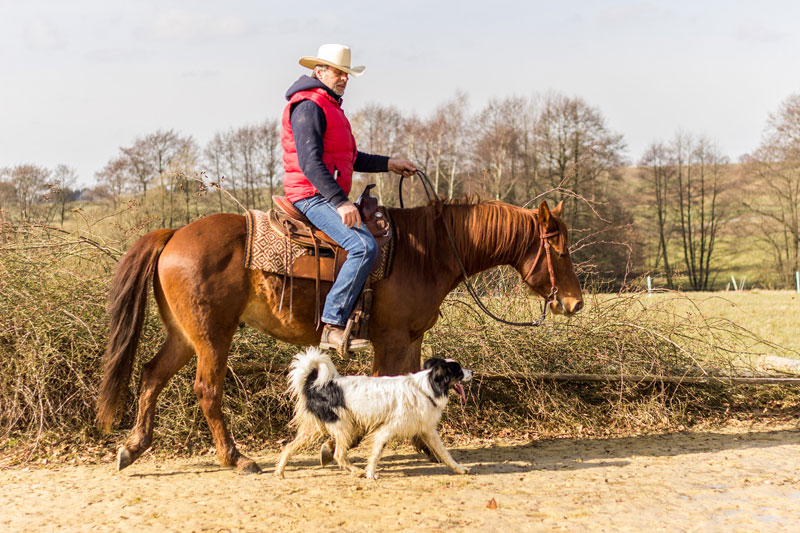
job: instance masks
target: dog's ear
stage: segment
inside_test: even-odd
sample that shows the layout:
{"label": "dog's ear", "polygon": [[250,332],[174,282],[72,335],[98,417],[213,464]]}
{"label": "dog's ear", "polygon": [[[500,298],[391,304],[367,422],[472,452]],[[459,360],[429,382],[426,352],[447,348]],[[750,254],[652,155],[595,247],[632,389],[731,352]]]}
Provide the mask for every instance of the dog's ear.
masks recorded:
{"label": "dog's ear", "polygon": [[449,370],[445,365],[439,364],[434,367],[432,371],[433,380],[439,383],[444,383],[448,382],[451,378]]}
{"label": "dog's ear", "polygon": [[423,370],[427,370],[440,363],[444,362],[445,361],[439,358],[428,358],[424,363],[422,368]]}

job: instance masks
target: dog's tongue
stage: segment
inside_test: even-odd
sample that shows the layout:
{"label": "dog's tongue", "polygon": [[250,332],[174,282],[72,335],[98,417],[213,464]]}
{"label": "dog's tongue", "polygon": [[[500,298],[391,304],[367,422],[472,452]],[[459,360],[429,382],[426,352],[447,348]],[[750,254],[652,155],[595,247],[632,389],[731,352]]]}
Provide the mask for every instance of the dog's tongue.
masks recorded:
{"label": "dog's tongue", "polygon": [[466,402],[466,395],[464,389],[460,383],[455,383],[453,386],[454,390],[459,394],[462,400],[462,402]]}

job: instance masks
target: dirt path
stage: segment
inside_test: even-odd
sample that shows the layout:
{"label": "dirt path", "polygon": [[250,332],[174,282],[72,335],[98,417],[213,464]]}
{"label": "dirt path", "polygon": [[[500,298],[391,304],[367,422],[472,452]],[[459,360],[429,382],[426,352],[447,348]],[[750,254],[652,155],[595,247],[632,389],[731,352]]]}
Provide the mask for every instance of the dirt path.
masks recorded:
{"label": "dirt path", "polygon": [[[602,440],[564,439],[526,443],[502,442],[490,447],[456,447],[453,456],[473,469],[470,476],[455,476],[404,447],[388,450],[377,482],[351,478],[335,468],[319,469],[310,453],[293,459],[282,482],[271,475],[276,453],[255,454],[266,474],[245,477],[217,467],[212,456],[178,460],[143,459],[121,473],[114,472],[110,464],[0,470],[0,531],[66,530],[117,531],[395,531],[522,531],[552,529],[591,530],[796,530],[800,513],[800,432],[797,422],[778,426],[754,426]],[[363,464],[364,449],[357,449],[353,456]],[[491,498],[498,508],[486,507]]]}

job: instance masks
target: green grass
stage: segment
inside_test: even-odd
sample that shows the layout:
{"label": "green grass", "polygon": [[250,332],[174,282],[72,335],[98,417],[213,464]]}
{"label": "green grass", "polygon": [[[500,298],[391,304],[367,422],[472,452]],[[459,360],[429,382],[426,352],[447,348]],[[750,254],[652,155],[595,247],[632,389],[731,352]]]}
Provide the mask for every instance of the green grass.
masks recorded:
{"label": "green grass", "polygon": [[[649,296],[645,293],[635,296],[636,306],[631,308],[631,313],[673,313],[685,320],[700,324],[705,322],[721,323],[726,322],[730,325],[731,335],[737,334],[743,342],[743,352],[800,358],[800,336],[797,331],[800,324],[800,294],[794,291],[754,290],[750,291],[708,292],[655,292]],[[598,297],[606,300],[629,296],[603,295]]]}

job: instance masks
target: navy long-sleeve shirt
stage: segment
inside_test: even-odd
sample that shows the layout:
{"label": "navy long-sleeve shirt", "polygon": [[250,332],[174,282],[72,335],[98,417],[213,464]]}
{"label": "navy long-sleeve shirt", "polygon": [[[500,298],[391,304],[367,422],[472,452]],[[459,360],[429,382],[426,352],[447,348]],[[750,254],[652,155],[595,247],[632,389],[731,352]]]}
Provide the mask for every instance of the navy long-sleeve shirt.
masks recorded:
{"label": "navy long-sleeve shirt", "polygon": [[[327,125],[323,109],[311,100],[303,100],[294,104],[290,112],[290,121],[297,151],[298,161],[301,170],[306,177],[322,195],[337,207],[349,199],[322,161],[323,149],[323,138]],[[365,153],[358,151],[354,165],[354,172],[387,172],[389,157]],[[323,88],[338,101],[342,99],[317,79],[304,75],[295,82],[285,94],[288,101],[296,92],[316,88]]]}

